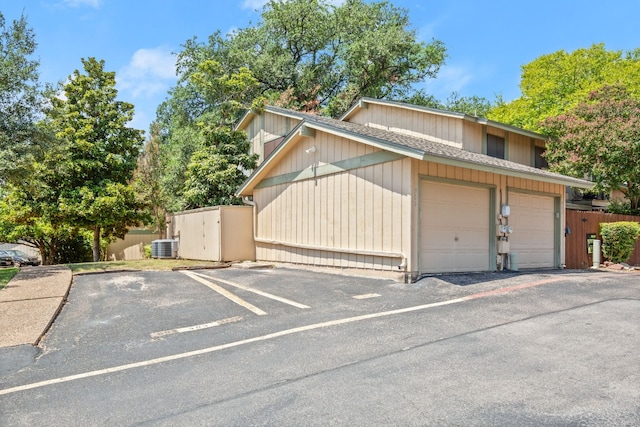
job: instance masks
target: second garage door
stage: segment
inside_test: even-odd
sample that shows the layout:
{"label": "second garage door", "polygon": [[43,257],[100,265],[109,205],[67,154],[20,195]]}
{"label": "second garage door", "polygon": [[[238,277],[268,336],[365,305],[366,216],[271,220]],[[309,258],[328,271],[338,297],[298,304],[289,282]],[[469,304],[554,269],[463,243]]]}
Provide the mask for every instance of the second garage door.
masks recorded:
{"label": "second garage door", "polygon": [[483,187],[475,187],[428,181],[422,181],[421,190],[420,273],[487,271],[489,267],[490,190]]}
{"label": "second garage door", "polygon": [[509,239],[511,252],[517,254],[518,268],[553,268],[555,264],[555,220],[554,197],[522,193],[514,192],[509,192],[509,204],[511,208],[511,213],[508,221],[513,230]]}

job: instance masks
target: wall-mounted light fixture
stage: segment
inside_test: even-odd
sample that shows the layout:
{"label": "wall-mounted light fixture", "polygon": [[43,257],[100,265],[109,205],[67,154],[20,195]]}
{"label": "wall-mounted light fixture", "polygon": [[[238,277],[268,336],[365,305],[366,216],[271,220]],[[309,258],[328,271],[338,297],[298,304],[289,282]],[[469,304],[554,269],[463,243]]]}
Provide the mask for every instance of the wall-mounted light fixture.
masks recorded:
{"label": "wall-mounted light fixture", "polygon": [[313,146],[305,150],[306,153],[309,154],[315,153],[317,150],[315,146]]}

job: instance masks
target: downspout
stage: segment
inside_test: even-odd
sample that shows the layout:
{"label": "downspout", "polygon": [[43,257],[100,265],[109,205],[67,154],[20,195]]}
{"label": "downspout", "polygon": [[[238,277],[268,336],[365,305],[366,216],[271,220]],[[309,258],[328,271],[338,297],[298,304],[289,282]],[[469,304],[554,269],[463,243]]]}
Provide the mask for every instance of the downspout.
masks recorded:
{"label": "downspout", "polygon": [[401,252],[392,252],[376,251],[341,248],[311,245],[289,242],[285,242],[261,238],[257,237],[257,206],[255,201],[251,201],[246,196],[242,199],[245,204],[253,207],[253,219],[254,241],[267,244],[281,246],[304,249],[331,252],[336,252],[357,255],[383,257],[399,258],[402,260],[401,264],[397,266],[398,269],[405,271],[405,275],[406,277],[407,262],[407,258],[405,254]]}

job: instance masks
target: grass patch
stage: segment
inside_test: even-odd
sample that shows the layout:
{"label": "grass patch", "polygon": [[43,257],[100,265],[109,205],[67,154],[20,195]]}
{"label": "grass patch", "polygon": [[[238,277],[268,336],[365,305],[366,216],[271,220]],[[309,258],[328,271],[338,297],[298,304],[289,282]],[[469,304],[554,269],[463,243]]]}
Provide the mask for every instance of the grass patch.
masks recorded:
{"label": "grass patch", "polygon": [[4,268],[0,269],[0,290],[4,288],[9,281],[16,275],[19,270],[19,268]]}
{"label": "grass patch", "polygon": [[72,270],[73,274],[82,274],[126,270],[156,270],[154,271],[171,270],[177,268],[212,267],[220,265],[220,263],[211,261],[184,260],[168,259],[145,259],[143,260],[121,261],[112,261],[68,264],[67,266]]}

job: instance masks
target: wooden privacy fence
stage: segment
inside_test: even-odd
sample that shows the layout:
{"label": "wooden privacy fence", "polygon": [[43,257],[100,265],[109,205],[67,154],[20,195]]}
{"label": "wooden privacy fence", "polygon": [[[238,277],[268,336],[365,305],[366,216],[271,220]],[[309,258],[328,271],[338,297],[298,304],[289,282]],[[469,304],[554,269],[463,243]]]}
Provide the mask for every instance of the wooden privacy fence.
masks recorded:
{"label": "wooden privacy fence", "polygon": [[[565,251],[565,264],[567,269],[584,269],[589,268],[593,265],[592,250],[592,243],[594,239],[601,239],[600,232],[600,223],[607,223],[621,221],[631,221],[640,222],[640,217],[636,216],[604,213],[603,212],[566,210]],[[627,263],[634,266],[640,266],[640,240],[636,242],[635,249]]]}

